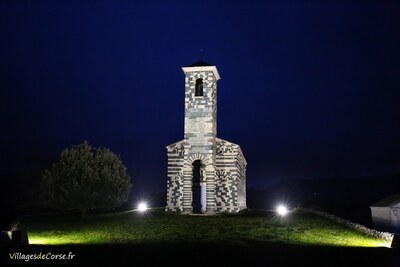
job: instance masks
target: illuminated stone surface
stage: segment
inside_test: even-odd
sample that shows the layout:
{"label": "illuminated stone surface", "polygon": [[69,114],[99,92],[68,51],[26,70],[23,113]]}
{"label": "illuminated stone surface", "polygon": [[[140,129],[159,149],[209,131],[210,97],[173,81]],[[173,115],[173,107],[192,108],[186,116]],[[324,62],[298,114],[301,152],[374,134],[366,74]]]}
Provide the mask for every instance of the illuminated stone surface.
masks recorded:
{"label": "illuminated stone surface", "polygon": [[[216,67],[200,62],[189,67],[184,67],[185,79],[185,122],[184,139],[180,141],[167,146],[168,160],[167,203],[166,210],[175,212],[192,213],[202,213],[237,212],[246,207],[246,161],[239,145],[217,138],[216,114],[217,110],[217,82],[220,78]],[[196,162],[201,164],[200,169],[196,170]],[[196,84],[203,86],[196,89]]]}

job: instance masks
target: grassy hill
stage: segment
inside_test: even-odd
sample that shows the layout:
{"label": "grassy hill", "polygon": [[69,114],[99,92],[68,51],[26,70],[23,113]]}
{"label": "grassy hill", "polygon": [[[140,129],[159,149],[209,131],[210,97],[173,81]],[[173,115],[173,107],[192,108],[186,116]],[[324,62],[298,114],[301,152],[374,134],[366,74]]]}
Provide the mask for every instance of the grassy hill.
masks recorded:
{"label": "grassy hill", "polygon": [[152,211],[146,214],[133,212],[93,215],[83,219],[69,215],[45,215],[26,217],[22,221],[22,227],[28,229],[31,246],[11,246],[0,250],[0,260],[6,259],[6,266],[14,266],[18,261],[9,259],[11,255],[17,252],[33,255],[52,253],[52,255],[75,254],[74,260],[60,260],[32,262],[23,262],[24,266],[33,263],[38,263],[42,266],[200,266],[319,266],[397,266],[400,261],[398,250],[386,248],[389,244],[314,215],[297,212],[291,213],[288,217],[280,219],[271,212],[254,212],[238,215],[200,216],[188,216],[168,215],[161,211]]}
{"label": "grassy hill", "polygon": [[295,212],[284,218],[280,218],[271,212],[256,212],[240,215],[200,216],[186,216],[168,215],[161,211],[151,211],[144,215],[136,212],[115,214],[104,216],[88,216],[87,218],[55,216],[51,217],[45,216],[30,217],[22,221],[22,226],[28,230],[30,242],[34,244],[59,245],[66,244],[125,244],[158,243],[162,242],[171,243],[182,243],[187,242],[207,244],[231,244],[243,246],[253,242],[268,244],[281,244],[327,246],[366,247],[375,247],[391,245],[381,240],[366,235],[314,215]]}
{"label": "grassy hill", "polygon": [[390,176],[375,176],[352,178],[312,179],[295,179],[283,181],[269,186],[263,189],[248,189],[247,194],[247,206],[257,209],[267,209],[272,208],[278,202],[291,203],[305,207],[314,207],[361,224],[371,227],[371,217],[369,205],[391,194],[398,194],[400,185],[400,175],[392,175]]}

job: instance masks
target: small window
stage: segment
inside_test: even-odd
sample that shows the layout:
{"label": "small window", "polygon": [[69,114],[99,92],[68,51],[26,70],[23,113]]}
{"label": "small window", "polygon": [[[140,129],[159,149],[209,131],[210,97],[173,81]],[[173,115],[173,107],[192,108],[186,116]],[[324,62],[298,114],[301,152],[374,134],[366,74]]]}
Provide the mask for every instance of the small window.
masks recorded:
{"label": "small window", "polygon": [[196,80],[195,91],[195,96],[203,96],[203,80],[200,78]]}

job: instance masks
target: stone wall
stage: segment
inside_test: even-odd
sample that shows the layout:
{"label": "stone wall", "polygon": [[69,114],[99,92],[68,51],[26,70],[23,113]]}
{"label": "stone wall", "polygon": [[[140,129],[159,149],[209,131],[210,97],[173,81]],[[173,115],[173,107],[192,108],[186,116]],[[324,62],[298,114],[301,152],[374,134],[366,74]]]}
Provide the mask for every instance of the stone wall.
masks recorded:
{"label": "stone wall", "polygon": [[246,207],[245,173],[246,163],[241,150],[239,146],[228,141],[217,138],[216,155],[216,174],[217,183],[216,192],[217,212],[237,212]]}
{"label": "stone wall", "polygon": [[371,236],[390,242],[392,242],[394,235],[393,233],[377,231],[378,230],[371,229],[367,227],[360,224],[356,223],[350,221],[325,212],[313,209],[307,208],[298,208],[297,210],[310,213],[326,218],[350,228],[357,230]]}
{"label": "stone wall", "polygon": [[184,143],[185,142],[181,141],[176,143],[172,144],[167,147],[168,162],[167,185],[167,202],[166,211],[175,212],[183,212],[183,177],[184,155],[185,151],[184,147]]}
{"label": "stone wall", "polygon": [[[216,114],[217,110],[216,101],[216,95],[217,87],[216,78],[212,71],[202,71],[198,72],[185,72],[185,103],[184,138],[186,141],[188,156],[191,154],[199,153],[207,155],[211,155],[214,153],[213,149],[215,144],[216,130]],[[195,96],[195,85],[197,79],[203,79],[203,96]]]}
{"label": "stone wall", "polygon": [[[203,183],[206,187],[206,204],[207,212],[213,213],[216,208],[215,193],[216,189],[215,164],[216,119],[217,105],[216,101],[217,89],[217,78],[212,70],[200,70],[194,67],[193,71],[188,70],[184,71],[185,75],[185,107],[184,130],[185,150],[183,172],[183,211],[188,213],[192,212],[192,165],[195,160],[200,160],[203,165]],[[203,95],[199,96],[195,96],[195,87],[197,79],[202,79],[203,85]]]}
{"label": "stone wall", "polygon": [[[239,145],[217,138],[215,150],[216,157],[215,172],[211,173],[215,181],[215,212],[237,212],[246,208],[246,179],[245,175],[246,169],[246,162]],[[189,167],[187,174],[190,178],[187,188],[191,189],[191,175],[192,171],[190,163],[199,158],[204,162],[208,163],[207,159],[200,154],[189,157],[188,161],[189,163],[185,164],[185,140],[167,146],[168,158],[167,200],[166,210],[176,212],[184,212],[184,206],[183,198],[184,192],[184,180],[183,175],[185,168]],[[190,198],[189,203],[192,203]]]}
{"label": "stone wall", "polygon": [[[193,184],[193,163],[198,159],[201,163],[201,179],[200,184],[201,188],[202,213],[206,207],[206,213],[225,212],[236,212],[246,207],[246,190],[245,186],[246,180],[245,174],[246,162],[239,146],[216,137],[217,133],[216,119],[217,113],[217,82],[219,75],[215,66],[205,67],[187,67],[183,68],[185,75],[185,107],[184,130],[184,139],[176,143],[167,146],[168,160],[167,199],[166,211],[193,213],[193,189],[197,200],[197,186]],[[202,79],[203,95],[195,95],[196,85],[198,79]]]}

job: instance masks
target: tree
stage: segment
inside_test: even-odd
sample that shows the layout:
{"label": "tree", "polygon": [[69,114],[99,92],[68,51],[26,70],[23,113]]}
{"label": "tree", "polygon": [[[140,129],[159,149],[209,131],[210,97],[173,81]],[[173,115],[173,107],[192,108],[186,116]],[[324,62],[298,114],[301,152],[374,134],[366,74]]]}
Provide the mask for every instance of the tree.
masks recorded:
{"label": "tree", "polygon": [[54,163],[51,169],[44,172],[41,183],[41,198],[45,205],[54,209],[67,210],[80,210],[83,216],[88,210],[97,209],[107,209],[117,207],[127,200],[131,187],[130,179],[126,172],[126,168],[117,155],[107,149],[92,148],[86,140],[84,143],[62,151],[59,162]]}

